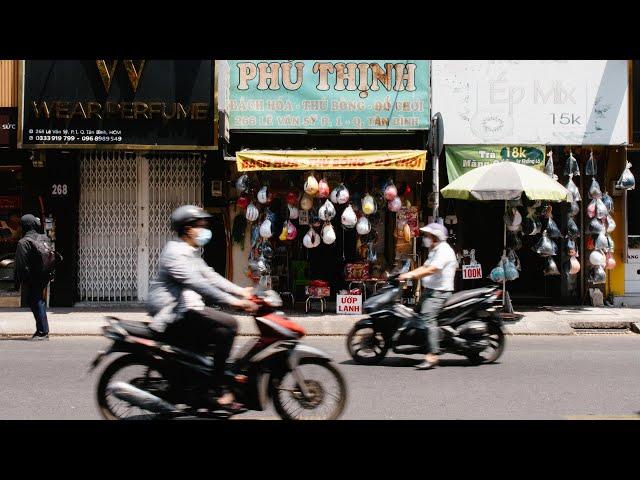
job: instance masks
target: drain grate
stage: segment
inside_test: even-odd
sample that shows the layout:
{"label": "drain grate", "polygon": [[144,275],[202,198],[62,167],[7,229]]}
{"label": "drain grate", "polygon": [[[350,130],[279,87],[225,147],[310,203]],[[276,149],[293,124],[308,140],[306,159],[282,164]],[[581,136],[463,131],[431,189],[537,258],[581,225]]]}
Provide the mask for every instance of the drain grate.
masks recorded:
{"label": "drain grate", "polygon": [[598,328],[574,328],[574,332],[577,334],[587,334],[585,335],[594,334],[613,334],[622,335],[629,334],[630,330],[626,328],[604,328],[606,329]]}

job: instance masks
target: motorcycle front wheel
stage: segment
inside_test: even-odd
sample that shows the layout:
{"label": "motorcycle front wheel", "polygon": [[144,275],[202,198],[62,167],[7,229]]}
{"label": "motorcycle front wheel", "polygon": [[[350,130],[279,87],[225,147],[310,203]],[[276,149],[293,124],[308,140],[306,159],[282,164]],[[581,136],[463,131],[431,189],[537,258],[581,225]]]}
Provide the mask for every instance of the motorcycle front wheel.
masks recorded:
{"label": "motorcycle front wheel", "polygon": [[112,382],[123,381],[157,396],[162,396],[169,390],[169,383],[155,362],[151,359],[129,354],[114,360],[103,372],[98,383],[97,392],[97,401],[100,414],[105,420],[149,420],[157,418],[157,414],[132,405],[124,400],[115,397],[107,392],[107,388]]}
{"label": "motorcycle front wheel", "polygon": [[325,360],[314,358],[302,359],[298,368],[304,379],[306,387],[309,393],[309,397],[305,397],[297,383],[292,371],[272,377],[270,384],[271,394],[276,412],[284,420],[335,420],[341,415],[346,404],[347,390],[345,381],[341,373],[332,363]]}
{"label": "motorcycle front wheel", "polygon": [[354,326],[347,336],[346,343],[348,351],[353,360],[360,364],[369,365],[374,365],[380,363],[385,357],[389,347],[383,334],[368,326],[362,326],[360,327]]}

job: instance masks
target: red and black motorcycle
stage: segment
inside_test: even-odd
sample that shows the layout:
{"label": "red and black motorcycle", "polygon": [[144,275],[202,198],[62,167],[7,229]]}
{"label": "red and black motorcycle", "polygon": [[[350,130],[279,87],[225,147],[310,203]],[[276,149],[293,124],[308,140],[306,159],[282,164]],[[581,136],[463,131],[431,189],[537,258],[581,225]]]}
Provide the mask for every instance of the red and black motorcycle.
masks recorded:
{"label": "red and black motorcycle", "polygon": [[[213,362],[212,352],[196,353],[165,343],[143,322],[134,322],[108,317],[109,325],[103,328],[104,335],[114,341],[109,350],[98,355],[91,365],[91,370],[97,367],[106,356],[120,352],[124,353],[105,368],[98,382],[97,401],[101,415],[106,419],[146,419],[187,417],[228,418],[234,414],[212,404],[211,382]],[[247,343],[240,355],[227,363],[227,375],[236,399],[250,410],[263,411],[271,400],[279,416],[284,419],[312,419],[333,420],[340,416],[346,404],[347,392],[343,376],[327,354],[316,348],[300,343],[300,339],[305,335],[304,329],[275,310],[283,304],[280,296],[275,291],[260,291],[253,300],[260,306],[254,317],[261,335]]]}

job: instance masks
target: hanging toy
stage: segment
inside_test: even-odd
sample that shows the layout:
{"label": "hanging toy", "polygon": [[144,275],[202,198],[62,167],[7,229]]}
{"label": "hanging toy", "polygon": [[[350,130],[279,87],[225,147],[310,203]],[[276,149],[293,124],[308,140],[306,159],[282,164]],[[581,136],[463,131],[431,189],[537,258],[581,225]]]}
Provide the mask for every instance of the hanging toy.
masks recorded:
{"label": "hanging toy", "polygon": [[334,229],[331,223],[328,223],[323,227],[322,232],[322,240],[326,245],[333,244],[336,240],[336,234]]}
{"label": "hanging toy", "polygon": [[350,229],[354,228],[357,222],[357,216],[350,204],[343,212],[341,218],[341,223],[344,228]]}
{"label": "hanging toy", "polygon": [[580,174],[578,163],[574,156],[573,155],[571,151],[566,162],[565,163],[565,175],[579,176]]}
{"label": "hanging toy", "polygon": [[602,201],[610,214],[614,212],[614,203],[612,197],[607,194],[609,193],[605,191],[605,192],[602,197]]}
{"label": "hanging toy", "polygon": [[239,193],[243,193],[247,191],[249,187],[248,176],[247,174],[243,174],[237,179],[236,184],[236,189],[237,189]]}
{"label": "hanging toy", "polygon": [[313,175],[309,175],[304,185],[304,190],[308,195],[312,197],[316,195],[318,193],[319,187],[318,181],[316,179]]}
{"label": "hanging toy", "polygon": [[268,191],[266,186],[263,186],[259,191],[257,195],[258,202],[262,204],[264,204],[268,203]]}
{"label": "hanging toy", "polygon": [[302,198],[300,202],[300,205],[301,209],[306,211],[310,210],[313,206],[313,198],[306,193],[305,193]]}
{"label": "hanging toy", "polygon": [[377,210],[376,202],[370,194],[366,194],[361,203],[363,213],[366,215],[370,215],[375,213]]}
{"label": "hanging toy", "polygon": [[318,184],[318,197],[322,199],[326,199],[329,197],[330,193],[330,189],[327,180],[323,177]]}
{"label": "hanging toy", "polygon": [[371,230],[371,225],[367,217],[366,216],[362,216],[357,222],[356,227],[357,233],[360,235],[367,235]]}
{"label": "hanging toy", "polygon": [[389,180],[389,181],[384,189],[384,198],[389,202],[393,200],[398,196],[398,192],[392,180]]}
{"label": "hanging toy", "polygon": [[245,196],[241,196],[237,199],[236,203],[236,207],[239,209],[246,209],[249,204],[249,199]]}
{"label": "hanging toy", "polygon": [[260,236],[265,239],[270,239],[273,234],[272,229],[272,225],[271,221],[267,217],[263,222],[260,227]]}
{"label": "hanging toy", "polygon": [[631,162],[627,162],[626,167],[623,171],[619,179],[616,184],[616,187],[620,189],[631,190],[635,188],[635,178],[630,170],[632,166]]}
{"label": "hanging toy", "polygon": [[289,219],[294,220],[295,220],[299,218],[299,211],[297,207],[289,204],[288,206],[289,214]]}
{"label": "hanging toy", "polygon": [[251,222],[255,222],[258,219],[259,215],[259,211],[257,207],[252,203],[251,202],[247,208],[245,215],[246,219]]}
{"label": "hanging toy", "polygon": [[602,192],[599,184],[595,178],[593,176],[591,185],[589,191],[589,195],[591,199],[601,199],[602,197]]}
{"label": "hanging toy", "polygon": [[394,212],[398,212],[402,207],[402,202],[400,198],[396,196],[393,200],[387,203],[387,207],[389,211]]}
{"label": "hanging toy", "polygon": [[324,221],[331,221],[335,217],[336,213],[335,208],[333,204],[330,200],[326,200],[323,206],[321,206],[318,212],[319,218]]}
{"label": "hanging toy", "polygon": [[585,175],[595,176],[597,173],[597,168],[595,160],[593,156],[593,150],[592,152],[591,150],[590,155],[585,167]]}
{"label": "hanging toy", "polygon": [[560,273],[556,263],[552,256],[548,256],[546,260],[545,266],[543,272],[545,276],[560,275]]}

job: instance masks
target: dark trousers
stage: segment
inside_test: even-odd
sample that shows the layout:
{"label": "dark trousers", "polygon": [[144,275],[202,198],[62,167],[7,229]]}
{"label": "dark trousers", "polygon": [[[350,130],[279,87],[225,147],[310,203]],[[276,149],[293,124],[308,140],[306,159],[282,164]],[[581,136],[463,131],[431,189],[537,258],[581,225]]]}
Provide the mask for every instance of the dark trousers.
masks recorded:
{"label": "dark trousers", "polygon": [[36,324],[36,332],[40,335],[44,335],[49,333],[49,328],[46,310],[46,299],[45,294],[47,285],[35,284],[28,282],[22,282],[22,289],[26,291],[25,297],[34,316]]}
{"label": "dark trousers", "polygon": [[451,296],[453,292],[428,289],[424,289],[421,299],[420,315],[427,329],[427,340],[426,345],[428,353],[435,354],[439,354],[439,329],[437,321],[439,315],[442,310],[447,299]]}
{"label": "dark trousers", "polygon": [[184,317],[168,325],[164,333],[164,340],[174,345],[198,352],[204,352],[210,345],[215,344],[214,365],[214,380],[217,386],[225,386],[225,365],[230,353],[237,330],[237,322],[234,317],[226,313],[206,307],[201,310],[188,310]]}

